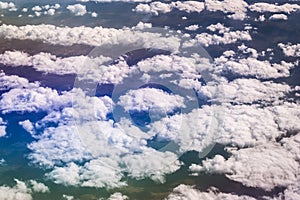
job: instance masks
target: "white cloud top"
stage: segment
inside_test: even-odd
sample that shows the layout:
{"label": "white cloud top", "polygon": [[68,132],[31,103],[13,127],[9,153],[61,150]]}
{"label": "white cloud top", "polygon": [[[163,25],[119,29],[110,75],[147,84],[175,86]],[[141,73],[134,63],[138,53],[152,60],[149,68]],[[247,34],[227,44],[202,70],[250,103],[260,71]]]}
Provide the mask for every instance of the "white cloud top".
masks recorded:
{"label": "white cloud top", "polygon": [[218,155],[211,159],[203,160],[202,166],[198,168],[196,165],[191,165],[190,170],[194,171],[205,171],[209,173],[225,173],[228,178],[240,182],[246,186],[257,187],[267,190],[271,190],[277,186],[287,186],[296,183],[299,179],[299,163],[293,159],[293,155],[279,145],[275,144],[266,144],[253,148],[249,148],[238,150],[229,150],[232,155],[227,161],[222,156]]}
{"label": "white cloud top", "polygon": [[86,6],[84,5],[79,4],[75,4],[73,5],[68,5],[67,8],[69,10],[73,13],[76,15],[74,16],[82,16],[86,14],[87,13]]}
{"label": "white cloud top", "polygon": [[248,196],[242,195],[241,196],[228,193],[222,193],[218,191],[215,191],[215,188],[209,188],[211,189],[207,192],[202,192],[196,189],[195,187],[181,184],[182,185],[177,186],[173,191],[165,200],[195,200],[199,199],[208,200],[220,200],[218,199],[227,200],[254,200],[256,199]]}

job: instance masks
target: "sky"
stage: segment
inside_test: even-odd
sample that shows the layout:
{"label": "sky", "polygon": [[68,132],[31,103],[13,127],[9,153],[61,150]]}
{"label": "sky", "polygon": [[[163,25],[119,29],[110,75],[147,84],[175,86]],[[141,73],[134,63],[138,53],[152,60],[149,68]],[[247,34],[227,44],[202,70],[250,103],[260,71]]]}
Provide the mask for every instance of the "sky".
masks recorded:
{"label": "sky", "polygon": [[300,46],[298,33],[300,29],[299,23],[300,5],[299,1],[257,1],[235,0],[172,1],[138,0],[44,0],[40,1],[26,0],[5,1],[0,0],[0,199],[17,200],[63,199],[68,200],[141,200],[175,200],[222,199],[251,200],[255,199],[272,200],[286,199],[291,200],[300,199],[300,72],[299,68]]}

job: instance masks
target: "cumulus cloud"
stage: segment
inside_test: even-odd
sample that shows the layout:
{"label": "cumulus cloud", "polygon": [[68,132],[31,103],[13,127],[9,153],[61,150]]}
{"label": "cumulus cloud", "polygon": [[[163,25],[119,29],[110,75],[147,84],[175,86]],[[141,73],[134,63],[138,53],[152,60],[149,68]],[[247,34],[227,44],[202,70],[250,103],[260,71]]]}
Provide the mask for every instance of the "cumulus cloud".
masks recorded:
{"label": "cumulus cloud", "polygon": [[67,8],[68,10],[75,14],[75,16],[82,16],[86,14],[87,13],[86,6],[84,5],[79,4],[76,4],[72,5],[68,5]]}
{"label": "cumulus cloud", "polygon": [[205,192],[198,190],[193,186],[185,185],[182,184],[173,189],[173,192],[164,200],[194,200],[199,199],[212,200],[216,200],[220,199],[225,200],[253,200],[256,199],[245,195],[240,196],[232,194],[223,193],[218,191],[214,191],[217,189],[213,188],[210,188],[209,191]]}
{"label": "cumulus cloud", "polygon": [[128,200],[129,198],[127,196],[120,193],[115,193],[111,195],[108,199],[109,200]]}
{"label": "cumulus cloud", "polygon": [[[38,71],[49,73],[60,74],[72,74],[85,73],[82,71],[88,71],[89,69],[93,69],[100,66],[105,62],[109,61],[110,58],[102,56],[97,57],[93,58],[86,56],[78,56],[68,57],[64,58],[58,57],[49,53],[45,53],[41,52],[32,56],[24,52],[18,51],[6,51],[2,54],[0,54],[0,63],[6,65],[14,67],[19,66],[31,66]],[[84,65],[88,65],[90,67],[84,67]],[[89,72],[84,72],[87,73]]]}
{"label": "cumulus cloud", "polygon": [[248,30],[242,30],[230,31],[230,29],[226,27],[221,24],[217,24],[208,26],[208,30],[214,31],[219,30],[218,34],[201,33],[196,35],[194,39],[190,40],[185,44],[188,46],[192,46],[198,44],[200,44],[206,46],[212,45],[227,44],[235,43],[238,41],[247,41],[252,40],[252,38]]}
{"label": "cumulus cloud", "polygon": [[[184,98],[178,95],[173,95],[163,91],[159,89],[151,88],[140,88],[142,89],[135,90],[131,90],[127,93],[124,95],[120,97],[119,105],[123,106],[126,111],[132,110],[135,111],[148,111],[151,109],[155,109],[156,112],[163,112],[167,113],[172,112],[175,108],[185,107],[184,102]],[[160,100],[164,99],[164,101]]]}
{"label": "cumulus cloud", "polygon": [[212,85],[203,86],[199,91],[207,96],[219,101],[220,102],[227,102],[234,103],[238,104],[247,103],[255,104],[259,102],[260,104],[265,103],[275,102],[282,98],[287,94],[293,90],[288,85],[284,84],[276,83],[269,81],[262,82],[256,79],[239,78],[229,82],[227,80],[223,80],[219,86],[219,91],[216,95],[215,92],[216,86]]}
{"label": "cumulus cloud", "polygon": [[6,124],[2,118],[0,116],[0,138],[5,136],[6,134]]}
{"label": "cumulus cloud", "polygon": [[32,191],[34,192],[45,193],[50,191],[48,187],[44,184],[42,183],[40,183],[34,180],[30,180],[30,183],[32,187]]}
{"label": "cumulus cloud", "polygon": [[151,2],[151,0],[79,0],[77,1],[86,2],[104,2],[102,3],[111,2],[126,2],[130,3],[135,2]]}
{"label": "cumulus cloud", "polygon": [[157,1],[153,2],[149,3],[151,4],[141,4],[137,5],[134,11],[140,13],[149,13],[155,15],[159,15],[159,13],[166,13],[170,12],[174,9],[177,9],[181,11],[188,12],[186,13],[196,12],[200,13],[204,8],[204,4],[203,2],[191,1],[186,1],[182,2],[178,1],[169,3],[164,3]]}
{"label": "cumulus cloud", "polygon": [[0,9],[6,9],[10,11],[16,11],[17,9],[14,3],[12,2],[4,2],[0,1]]}
{"label": "cumulus cloud", "polygon": [[272,20],[287,20],[288,19],[287,15],[283,14],[274,14],[270,16],[269,19]]}
{"label": "cumulus cloud", "polygon": [[[83,44],[100,47],[101,46],[110,45],[113,47],[114,45],[121,44],[129,49],[144,48],[155,48],[167,50],[172,52],[178,50],[180,43],[181,38],[171,35],[164,36],[159,33],[148,32],[144,32],[133,30],[128,28],[120,29],[97,27],[92,28],[83,26],[70,28],[71,27],[58,27],[51,25],[34,25],[20,26],[8,25],[4,24],[0,26],[0,36],[9,39],[19,39],[24,40],[24,39],[44,41],[45,43],[64,45]],[[116,48],[113,48],[115,54],[120,50]]]}
{"label": "cumulus cloud", "polygon": [[242,0],[238,0],[233,3],[229,0],[219,1],[221,0],[205,0],[205,5],[207,10],[214,12],[219,11],[221,11],[227,14],[227,13],[231,13],[228,16],[229,18],[241,20],[245,19],[247,15],[246,14],[248,5],[247,2],[246,2]]}
{"label": "cumulus cloud", "polygon": [[258,2],[260,3],[255,3],[249,6],[249,10],[257,12],[262,13],[266,12],[275,13],[283,12],[289,14],[298,10],[300,10],[300,6],[297,4],[290,4],[288,3],[280,5],[273,4],[262,2]]}
{"label": "cumulus cloud", "polygon": [[299,163],[295,161],[292,154],[277,144],[267,144],[269,143],[252,148],[240,149],[241,150],[230,149],[231,156],[227,161],[220,155],[215,156],[214,158],[203,161],[201,167],[198,168],[197,165],[191,165],[190,170],[195,172],[200,171],[204,171],[208,173],[225,173],[228,178],[239,182],[247,186],[262,188],[266,190],[271,190],[277,186],[288,186],[298,181],[299,177]]}
{"label": "cumulus cloud", "polygon": [[289,43],[287,44],[279,43],[278,46],[282,49],[284,54],[287,56],[296,57],[300,57],[300,44],[294,44],[294,45]]}
{"label": "cumulus cloud", "polygon": [[200,28],[199,27],[198,25],[191,25],[186,27],[185,28],[185,29],[190,31],[194,31]]}
{"label": "cumulus cloud", "polygon": [[4,186],[0,186],[0,197],[1,199],[10,200],[32,200],[32,193],[38,192],[43,193],[48,192],[49,190],[47,186],[46,186],[42,183],[40,183],[34,180],[29,180],[30,184],[19,180],[18,179],[14,179],[14,180],[16,183],[16,185],[12,187]]}
{"label": "cumulus cloud", "polygon": [[215,58],[214,63],[216,65],[215,69],[216,73],[227,73],[235,75],[244,76],[252,76],[252,77],[265,79],[272,78],[287,77],[291,74],[289,70],[296,66],[294,65],[296,64],[283,61],[279,63],[270,63],[269,61],[265,60],[260,60],[254,57],[241,58],[234,59],[236,58],[227,58],[226,56],[222,56],[218,58]]}
{"label": "cumulus cloud", "polygon": [[0,186],[0,197],[1,199],[12,200],[32,200],[32,195],[31,197],[30,191],[25,184],[25,183],[16,179],[15,178],[16,185],[13,187],[4,186]]}

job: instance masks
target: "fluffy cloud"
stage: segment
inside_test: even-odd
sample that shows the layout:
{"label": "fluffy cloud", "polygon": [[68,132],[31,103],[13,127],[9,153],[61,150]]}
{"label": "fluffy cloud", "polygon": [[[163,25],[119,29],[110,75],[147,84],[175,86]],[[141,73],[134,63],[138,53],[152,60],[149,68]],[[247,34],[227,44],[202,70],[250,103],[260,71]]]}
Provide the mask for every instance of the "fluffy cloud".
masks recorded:
{"label": "fluffy cloud", "polygon": [[270,16],[269,19],[272,20],[286,20],[289,18],[284,14],[274,14]]}
{"label": "fluffy cloud", "polygon": [[130,3],[135,2],[149,2],[152,0],[79,0],[77,1],[86,2],[104,2],[102,3],[111,2],[126,2]]}
{"label": "fluffy cloud", "polygon": [[3,113],[14,112],[12,111],[23,112],[29,112],[48,111],[54,109],[59,109],[60,106],[71,102],[71,100],[67,98],[60,98],[56,90],[53,90],[49,88],[37,87],[36,88],[24,89],[17,88],[13,89],[6,93],[2,94],[2,99],[0,100],[0,104]]}
{"label": "fluffy cloud", "polygon": [[49,191],[48,187],[46,186],[42,183],[40,183],[34,180],[29,180],[30,184],[19,180],[15,179],[16,185],[12,187],[4,186],[0,186],[0,197],[1,199],[10,200],[32,200],[32,196],[31,194],[35,192],[44,193]]}
{"label": "fluffy cloud", "polygon": [[[110,45],[110,49],[116,45],[122,46],[122,48],[113,48],[113,53],[119,56],[118,52],[126,46],[126,50],[132,49],[133,50],[143,48],[155,48],[167,50],[172,52],[178,50],[181,38],[172,34],[164,36],[160,32],[164,32],[158,29],[158,33],[148,32],[144,32],[128,29],[129,28],[119,29],[96,27],[92,28],[83,26],[70,28],[71,27],[58,27],[51,25],[37,25],[17,26],[4,24],[0,26],[0,36],[9,39],[19,39],[23,40],[27,39],[32,40],[37,40],[52,44],[66,45],[79,44],[84,44],[94,46],[103,46]],[[124,49],[123,51],[119,53],[124,53]]]}
{"label": "fluffy cloud", "polygon": [[222,193],[218,191],[214,191],[215,189],[216,188],[211,188],[210,190],[206,192],[202,192],[196,189],[195,187],[181,184],[172,190],[174,191],[164,200],[194,200],[198,199],[213,200],[220,200],[218,199],[227,200],[254,200],[256,199],[248,196],[243,196],[245,195],[240,196],[232,194]]}
{"label": "fluffy cloud", "polygon": [[275,83],[271,81],[262,82],[256,79],[250,79],[240,78],[229,82],[226,80],[222,80],[221,84],[217,86],[220,89],[218,93],[215,92],[216,86],[211,85],[203,86],[199,91],[209,97],[222,102],[227,102],[239,104],[246,103],[268,103],[276,101],[283,97],[287,94],[293,90],[288,85],[284,84]]}
{"label": "fluffy cloud", "polygon": [[185,27],[185,29],[190,31],[194,31],[200,28],[199,27],[198,25],[191,25],[187,27]]}
{"label": "fluffy cloud", "polygon": [[265,144],[263,145],[239,150],[231,149],[230,152],[232,155],[227,161],[220,155],[215,156],[213,159],[208,159],[202,162],[202,166],[192,165],[189,170],[196,171],[204,171],[208,173],[225,173],[228,178],[242,183],[247,186],[264,188],[266,190],[270,190],[277,186],[287,186],[299,181],[299,163],[295,161],[292,154],[277,144]]}
{"label": "fluffy cloud", "polygon": [[287,3],[282,5],[278,5],[262,2],[258,2],[260,3],[255,3],[249,6],[249,9],[252,11],[258,12],[262,13],[267,12],[275,13],[282,12],[289,14],[298,10],[300,10],[300,6],[296,4],[291,4]]}
{"label": "fluffy cloud", "polygon": [[111,195],[108,199],[109,200],[125,200],[130,199],[125,195],[120,194],[122,193],[115,193]]}
{"label": "fluffy cloud", "polygon": [[6,128],[5,124],[6,124],[0,116],[0,138],[5,136],[6,134]]}
{"label": "fluffy cloud", "polygon": [[[88,70],[93,69],[100,66],[105,62],[109,61],[110,58],[102,56],[97,57],[93,58],[86,56],[77,56],[62,58],[56,56],[48,53],[43,53],[43,52],[36,54],[32,56],[24,52],[16,51],[6,51],[2,54],[0,54],[0,63],[5,65],[14,66],[12,67],[19,66],[31,66],[38,71],[49,73],[60,74],[73,74],[88,73]],[[85,67],[86,64],[90,67]]]}
{"label": "fluffy cloud", "polygon": [[271,78],[288,77],[290,74],[289,70],[296,66],[295,65],[295,64],[282,61],[279,63],[270,63],[269,61],[265,60],[260,60],[254,57],[240,58],[242,59],[226,58],[225,56],[221,56],[221,57],[215,59],[215,63],[216,67],[215,69],[216,73],[228,73],[233,75],[246,76],[251,76],[257,78],[261,78],[266,79]]}
{"label": "fluffy cloud", "polygon": [[183,11],[188,13],[192,12],[196,12],[200,13],[204,8],[204,4],[203,2],[191,1],[186,1],[182,2],[178,1],[169,3],[164,3],[157,1],[156,1],[149,4],[141,4],[137,5],[134,11],[140,13],[150,13],[155,15],[159,15],[159,13],[166,13],[170,12],[174,9],[179,9],[177,10]]}
{"label": "fluffy cloud", "polygon": [[248,31],[243,31],[238,30],[234,31],[230,31],[230,29],[223,26],[217,25],[219,26],[210,26],[207,28],[213,31],[219,29],[219,34],[217,34],[201,33],[196,35],[195,39],[191,40],[186,43],[187,46],[192,46],[198,44],[200,44],[206,46],[212,45],[227,44],[235,43],[240,40],[244,40],[247,41],[252,40],[252,38]]}
{"label": "fluffy cloud", "polygon": [[8,9],[10,11],[16,11],[17,9],[14,3],[12,2],[4,2],[0,1],[0,9]]}
{"label": "fluffy cloud", "polygon": [[286,56],[296,57],[300,57],[300,44],[297,44],[293,45],[289,43],[287,44],[279,43],[278,45],[283,51]]}
{"label": "fluffy cloud", "polygon": [[30,191],[25,184],[25,183],[16,179],[15,178],[15,182],[18,183],[13,187],[4,186],[0,186],[0,197],[1,199],[12,200],[32,200],[32,195],[31,197]]}
{"label": "fluffy cloud", "polygon": [[75,4],[73,5],[68,5],[67,8],[69,10],[73,13],[76,15],[74,16],[82,16],[86,14],[87,13],[86,6],[84,5],[79,4]]}
{"label": "fluffy cloud", "polygon": [[30,180],[30,183],[32,187],[32,191],[35,192],[44,193],[49,192],[49,188],[45,185],[46,184],[40,183],[34,180]]}
{"label": "fluffy cloud", "polygon": [[163,91],[159,89],[151,88],[140,88],[142,89],[135,90],[131,90],[127,93],[124,95],[120,97],[119,105],[123,106],[126,111],[132,110],[137,111],[147,111],[151,109],[155,109],[156,112],[163,112],[167,113],[172,112],[172,111],[177,108],[184,107],[184,98],[178,95],[173,95]]}
{"label": "fluffy cloud", "polygon": [[225,13],[234,13],[227,16],[229,17],[229,18],[241,20],[245,19],[247,15],[246,15],[248,3],[242,0],[238,0],[233,3],[229,0],[219,1],[221,0],[205,0],[205,5],[207,10],[214,12],[217,11],[221,11]]}

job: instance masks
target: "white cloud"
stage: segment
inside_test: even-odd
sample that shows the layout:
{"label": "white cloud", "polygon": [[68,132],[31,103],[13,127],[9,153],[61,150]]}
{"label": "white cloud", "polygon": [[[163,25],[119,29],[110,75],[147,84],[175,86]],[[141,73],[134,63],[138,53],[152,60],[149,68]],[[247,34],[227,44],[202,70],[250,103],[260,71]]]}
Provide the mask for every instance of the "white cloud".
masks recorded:
{"label": "white cloud", "polygon": [[213,45],[226,44],[236,43],[237,41],[242,40],[247,41],[252,40],[252,38],[248,31],[242,31],[239,30],[235,31],[230,31],[222,33],[221,32],[221,37],[220,35],[212,34],[205,33],[197,34],[195,38],[195,42],[196,44],[198,43],[205,46]]}
{"label": "white cloud", "polygon": [[125,166],[125,172],[127,172],[129,176],[138,179],[142,179],[148,177],[155,181],[162,183],[165,182],[165,174],[169,174],[176,171],[180,168],[180,163],[176,154],[169,152],[160,152],[153,149],[147,148],[143,153],[139,153],[125,156],[122,160],[122,162]]}
{"label": "white cloud", "polygon": [[270,16],[269,19],[272,20],[287,20],[288,19],[287,15],[283,14],[274,14]]}
{"label": "white cloud", "polygon": [[218,24],[212,24],[207,27],[207,29],[213,32],[218,31],[219,33],[219,34],[227,32],[231,31],[229,30],[231,29],[227,27],[220,23],[216,23]]}
{"label": "white cloud", "polygon": [[256,79],[239,78],[229,82],[225,80],[220,81],[219,87],[219,91],[217,94],[215,91],[217,86],[211,85],[202,86],[199,91],[209,97],[220,102],[227,102],[239,104],[246,103],[256,104],[259,103],[261,104],[265,102],[272,102],[277,101],[293,90],[288,85],[284,84],[276,83],[269,81],[262,82]]}
{"label": "white cloud", "polygon": [[52,8],[46,11],[44,11],[45,16],[46,15],[50,15],[51,16],[55,15],[55,9]]}
{"label": "white cloud", "polygon": [[6,9],[10,11],[16,11],[17,9],[14,3],[12,2],[4,2],[0,1],[0,9]]}
{"label": "white cloud", "polygon": [[213,159],[208,159],[202,162],[202,166],[199,168],[194,164],[189,170],[203,171],[210,173],[225,173],[228,178],[239,182],[247,186],[262,188],[269,191],[276,187],[281,186],[285,187],[298,181],[300,172],[299,163],[295,161],[292,154],[277,144],[267,144],[269,143],[251,148],[242,149],[238,150],[232,149],[229,150],[232,155],[227,161],[220,155],[215,156]]}
{"label": "white cloud", "polygon": [[45,185],[46,184],[40,183],[34,180],[30,180],[30,185],[31,183],[33,192],[44,193],[49,192],[49,188]]}
{"label": "white cloud", "polygon": [[32,11],[42,11],[42,7],[41,7],[37,5],[37,6],[32,7]]}
{"label": "white cloud", "polygon": [[245,76],[252,76],[258,78],[262,78],[266,79],[271,78],[288,77],[290,74],[289,70],[296,66],[295,65],[295,64],[282,61],[279,63],[270,63],[269,61],[265,60],[260,60],[256,58],[252,57],[242,58],[238,59],[230,58],[229,59],[224,56],[222,56],[218,58],[215,58],[214,63],[216,65],[215,70],[216,73],[229,73],[234,75]]}
{"label": "white cloud", "polygon": [[73,13],[76,15],[74,16],[82,16],[86,14],[87,13],[86,6],[84,5],[79,4],[75,4],[73,5],[68,5],[67,8],[69,10]]}
{"label": "white cloud", "polygon": [[92,17],[96,18],[98,15],[96,12],[92,12],[91,14],[91,18]]}
{"label": "white cloud", "polygon": [[[181,37],[171,35],[165,36],[159,33],[137,31],[128,28],[120,29],[97,27],[92,28],[83,26],[70,28],[71,27],[58,27],[51,25],[35,25],[17,26],[4,24],[0,26],[0,36],[9,39],[19,39],[24,40],[26,39],[43,41],[47,43],[54,44],[64,45],[83,44],[100,47],[100,46],[111,45],[111,46],[118,45],[126,46],[127,49],[148,48],[157,48],[167,50],[173,52],[179,49]],[[121,49],[114,48],[114,56]]]}
{"label": "white cloud", "polygon": [[20,124],[23,128],[24,129],[29,133],[32,134],[34,134],[34,127],[32,123],[28,120],[23,121],[19,122],[19,126]]}
{"label": "white cloud", "polygon": [[185,107],[184,102],[184,97],[177,95],[168,94],[168,93],[163,91],[159,89],[151,88],[143,88],[135,90],[131,90],[127,93],[125,95],[121,96],[119,101],[118,104],[124,107],[125,111],[133,110],[136,111],[150,111],[148,110],[153,109],[157,112],[161,112],[166,113],[172,112],[175,108]]}
{"label": "white cloud", "polygon": [[274,13],[283,12],[289,14],[298,10],[300,10],[300,5],[295,4],[291,4],[287,3],[282,5],[278,5],[262,2],[258,2],[260,3],[255,3],[249,6],[249,8],[251,11],[255,11],[260,13],[269,12]]}
{"label": "white cloud", "polygon": [[109,200],[128,200],[129,198],[127,196],[120,193],[115,193],[111,195],[108,199]]}
{"label": "white cloud", "polygon": [[78,0],[76,1],[87,2],[104,2],[102,3],[111,2],[126,2],[130,3],[135,2],[151,2],[151,0]]}
{"label": "white cloud", "polygon": [[200,28],[199,27],[198,25],[191,25],[187,27],[185,27],[185,29],[190,31],[194,31]]}
{"label": "white cloud", "polygon": [[221,1],[219,0],[205,0],[205,5],[207,10],[214,12],[219,11],[221,11],[227,14],[228,13],[234,13],[227,16],[232,19],[241,20],[242,20],[246,18],[247,16],[246,14],[248,5],[247,2],[246,2],[242,0],[237,0],[232,3],[232,1],[228,0]]}
{"label": "white cloud", "polygon": [[63,198],[67,200],[74,200],[74,196],[67,195],[63,194]]}
{"label": "white cloud", "polygon": [[5,136],[6,134],[6,124],[0,116],[0,138]]}
{"label": "white cloud", "polygon": [[13,187],[4,186],[0,186],[0,199],[11,200],[32,200],[31,192],[29,188],[27,188],[26,184],[23,182],[16,179],[15,178],[16,185]]}
{"label": "white cloud", "polygon": [[177,9],[181,11],[188,12],[186,13],[196,12],[200,13],[204,8],[204,4],[203,2],[191,1],[186,1],[182,2],[178,1],[169,3],[164,3],[157,1],[156,1],[149,4],[141,4],[137,5],[134,11],[140,13],[148,13],[156,15],[159,15],[159,13],[166,13],[170,12],[174,9]]}
{"label": "white cloud", "polygon": [[215,188],[210,188],[209,191],[205,192],[198,190],[193,186],[185,185],[182,184],[173,189],[173,192],[164,200],[198,200],[196,199],[203,200],[221,200],[219,199],[226,200],[254,200],[256,199],[245,195],[240,196],[228,193],[222,193],[218,191],[217,192]]}
{"label": "white cloud", "polygon": [[[13,67],[20,66],[31,66],[38,71],[49,73],[60,74],[69,74],[88,73],[88,70],[95,69],[102,65],[102,63],[106,62],[110,60],[110,58],[102,56],[91,58],[87,56],[78,56],[68,57],[64,58],[58,57],[49,53],[45,53],[41,52],[32,56],[24,52],[18,51],[6,51],[2,54],[0,54],[0,63],[5,65],[9,65]],[[90,67],[82,67],[87,64]]]}
{"label": "white cloud", "polygon": [[282,49],[284,54],[287,56],[296,57],[300,57],[300,44],[294,44],[294,45],[289,43],[287,44],[279,43],[278,46]]}

